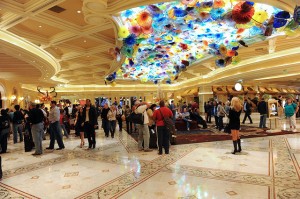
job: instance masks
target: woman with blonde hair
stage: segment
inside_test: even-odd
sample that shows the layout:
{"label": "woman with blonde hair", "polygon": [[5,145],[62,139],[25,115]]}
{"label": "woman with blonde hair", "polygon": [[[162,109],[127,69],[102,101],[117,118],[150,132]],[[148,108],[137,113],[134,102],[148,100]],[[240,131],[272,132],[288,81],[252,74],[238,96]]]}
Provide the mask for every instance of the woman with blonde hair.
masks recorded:
{"label": "woman with blonde hair", "polygon": [[116,122],[117,110],[115,105],[111,105],[110,110],[108,112],[107,116],[109,121],[109,125],[111,134],[111,137],[114,138],[115,131],[116,127]]}
{"label": "woman with blonde hair", "polygon": [[235,150],[231,153],[234,154],[237,152],[242,152],[240,138],[239,134],[240,126],[240,117],[242,109],[242,105],[240,100],[236,97],[233,97],[231,101],[231,106],[229,112],[229,128],[231,129],[231,133],[233,142],[234,149]]}

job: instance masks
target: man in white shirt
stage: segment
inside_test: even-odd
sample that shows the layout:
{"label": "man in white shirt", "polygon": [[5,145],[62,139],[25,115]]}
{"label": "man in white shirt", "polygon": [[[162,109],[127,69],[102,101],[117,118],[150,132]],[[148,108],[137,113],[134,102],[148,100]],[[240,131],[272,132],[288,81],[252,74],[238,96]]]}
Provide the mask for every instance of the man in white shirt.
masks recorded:
{"label": "man in white shirt", "polygon": [[56,149],[58,150],[61,150],[65,148],[62,138],[62,131],[59,123],[60,117],[60,111],[58,107],[56,105],[56,101],[51,101],[50,107],[51,106],[49,114],[49,121],[50,141],[50,145],[45,149],[54,149],[55,141],[56,138],[59,148]]}
{"label": "man in white shirt", "polygon": [[143,113],[144,115],[144,124],[137,124],[138,134],[139,132],[138,141],[138,150],[141,151],[143,150],[143,147],[142,144],[144,140],[144,150],[146,152],[154,151],[151,149],[149,149],[149,147],[150,135],[148,126],[149,120],[148,115],[146,111],[147,107],[148,109],[150,105],[148,104],[149,103],[136,101],[135,103],[136,109],[135,108],[135,113]]}

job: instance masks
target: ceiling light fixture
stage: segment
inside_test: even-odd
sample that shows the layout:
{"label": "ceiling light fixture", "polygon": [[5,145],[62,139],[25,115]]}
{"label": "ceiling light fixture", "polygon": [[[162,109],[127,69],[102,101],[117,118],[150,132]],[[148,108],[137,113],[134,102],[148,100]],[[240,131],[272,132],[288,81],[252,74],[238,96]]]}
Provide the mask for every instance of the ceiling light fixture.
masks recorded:
{"label": "ceiling light fixture", "polygon": [[42,25],[37,26],[40,28],[42,28]]}
{"label": "ceiling light fixture", "polygon": [[83,42],[86,43],[88,41],[84,40]]}
{"label": "ceiling light fixture", "polygon": [[81,12],[81,10],[77,10],[77,13],[80,14]]}
{"label": "ceiling light fixture", "polygon": [[238,80],[235,85],[234,87],[236,91],[241,91],[242,89],[242,85],[243,81],[242,80]]}

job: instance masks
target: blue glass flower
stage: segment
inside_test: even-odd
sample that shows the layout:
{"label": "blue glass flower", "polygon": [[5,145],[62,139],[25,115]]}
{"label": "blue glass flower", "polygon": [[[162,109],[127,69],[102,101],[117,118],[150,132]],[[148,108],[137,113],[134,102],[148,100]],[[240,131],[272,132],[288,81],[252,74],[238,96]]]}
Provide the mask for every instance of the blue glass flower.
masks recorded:
{"label": "blue glass flower", "polygon": [[246,1],[247,4],[253,6],[254,4],[254,2],[248,1]]}
{"label": "blue glass flower", "polygon": [[177,17],[183,17],[187,15],[189,13],[185,10],[183,10],[178,8],[174,8],[174,16]]}
{"label": "blue glass flower", "polygon": [[212,9],[210,12],[211,18],[214,20],[220,19],[223,15],[225,11],[223,8],[218,8],[216,9]]}
{"label": "blue glass flower", "polygon": [[252,37],[252,34],[254,36],[258,34],[262,34],[263,33],[262,29],[256,26],[253,26],[249,31]]}
{"label": "blue glass flower", "polygon": [[219,45],[215,43],[212,43],[208,45],[210,48],[218,50],[219,49]]}
{"label": "blue glass flower", "polygon": [[275,13],[275,18],[287,19],[291,17],[290,16],[289,12],[285,11],[282,11],[278,12],[276,15]]}
{"label": "blue glass flower", "polygon": [[133,13],[133,11],[131,10],[126,10],[126,11],[122,13],[122,17],[123,16],[127,18],[131,17]]}
{"label": "blue glass flower", "polygon": [[132,45],[136,44],[136,35],[135,34],[131,34],[126,38],[124,40],[124,44],[128,46],[134,46]]}
{"label": "blue glass flower", "polygon": [[134,65],[134,63],[132,59],[129,60],[129,65],[132,66]]}

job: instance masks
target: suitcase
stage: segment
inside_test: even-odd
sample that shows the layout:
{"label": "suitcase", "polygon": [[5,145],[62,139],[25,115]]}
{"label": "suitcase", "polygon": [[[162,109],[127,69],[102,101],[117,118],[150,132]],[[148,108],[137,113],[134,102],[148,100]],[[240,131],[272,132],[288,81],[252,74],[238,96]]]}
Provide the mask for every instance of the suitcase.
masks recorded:
{"label": "suitcase", "polygon": [[176,135],[174,134],[170,134],[170,141],[171,145],[176,145]]}
{"label": "suitcase", "polygon": [[30,152],[32,150],[33,146],[33,141],[31,135],[30,137],[30,133],[26,128],[24,135],[24,142],[25,152]]}
{"label": "suitcase", "polygon": [[155,131],[153,130],[155,129],[150,129],[149,134],[150,132],[150,134],[149,148],[157,148],[157,135]]}

